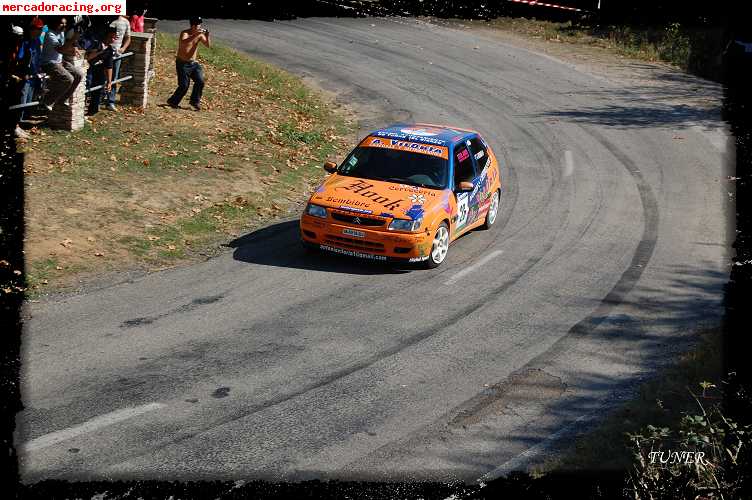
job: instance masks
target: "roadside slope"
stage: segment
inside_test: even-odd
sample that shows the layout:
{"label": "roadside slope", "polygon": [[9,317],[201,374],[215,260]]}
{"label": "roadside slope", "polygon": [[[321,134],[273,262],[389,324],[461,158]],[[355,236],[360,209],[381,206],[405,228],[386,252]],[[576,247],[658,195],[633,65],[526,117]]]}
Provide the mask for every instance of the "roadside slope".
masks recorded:
{"label": "roadside slope", "polygon": [[26,253],[32,294],[71,288],[83,277],[132,269],[148,270],[203,259],[217,252],[216,246],[298,208],[301,201],[324,174],[321,165],[326,158],[340,156],[352,141],[349,114],[290,74],[217,44],[211,49],[201,48],[199,55],[207,80],[202,112],[192,112],[185,101],[179,110],[163,107],[175,86],[174,63],[175,37],[159,33],[155,59],[156,77],[151,85],[149,106],[145,111],[122,106],[116,113],[101,110],[81,132],[69,133],[37,128],[26,146]]}

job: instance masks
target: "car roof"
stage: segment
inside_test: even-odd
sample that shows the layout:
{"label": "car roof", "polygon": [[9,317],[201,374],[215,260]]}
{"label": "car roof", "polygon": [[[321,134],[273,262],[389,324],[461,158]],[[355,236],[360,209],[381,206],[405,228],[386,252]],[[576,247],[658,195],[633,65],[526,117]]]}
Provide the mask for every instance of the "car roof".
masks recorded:
{"label": "car roof", "polygon": [[454,127],[424,123],[397,123],[384,128],[370,132],[369,136],[397,138],[421,143],[448,146],[469,136],[478,133],[472,130]]}

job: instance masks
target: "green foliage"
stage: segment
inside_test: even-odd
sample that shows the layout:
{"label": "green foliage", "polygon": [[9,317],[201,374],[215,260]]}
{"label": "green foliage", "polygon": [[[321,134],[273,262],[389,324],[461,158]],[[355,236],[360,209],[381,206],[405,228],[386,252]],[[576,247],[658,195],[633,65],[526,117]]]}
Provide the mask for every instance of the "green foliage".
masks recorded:
{"label": "green foliage", "polygon": [[279,125],[277,129],[278,132],[281,136],[286,145],[294,146],[297,143],[303,143],[311,145],[315,145],[322,142],[322,134],[318,131],[311,131],[305,132],[298,130],[295,124],[288,122],[284,122]]}
{"label": "green foliage", "polygon": [[[720,403],[712,400],[704,405],[700,400],[708,400],[704,391],[715,386],[708,382],[701,382],[703,393],[699,397],[691,393],[699,408],[699,413],[684,415],[677,429],[649,425],[639,432],[628,436],[632,444],[633,466],[629,476],[627,492],[631,498],[650,500],[684,498],[730,499],[739,498],[743,490],[750,487],[750,454],[752,425],[741,425],[726,415]],[[747,398],[742,393],[735,397]]]}
{"label": "green foliage", "polygon": [[684,69],[688,67],[690,52],[690,38],[678,23],[672,23],[666,27],[662,38],[657,45],[659,55],[661,59],[672,63]]}

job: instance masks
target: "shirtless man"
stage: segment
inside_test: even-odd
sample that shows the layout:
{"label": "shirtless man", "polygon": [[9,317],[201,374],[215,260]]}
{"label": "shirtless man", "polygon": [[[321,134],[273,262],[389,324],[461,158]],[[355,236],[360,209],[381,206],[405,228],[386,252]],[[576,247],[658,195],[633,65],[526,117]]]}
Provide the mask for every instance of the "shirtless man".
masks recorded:
{"label": "shirtless man", "polygon": [[180,32],[176,57],[176,70],[178,82],[178,86],[172,96],[167,100],[167,104],[174,108],[178,108],[181,100],[187,92],[190,84],[189,80],[193,80],[194,84],[190,99],[190,106],[196,111],[200,111],[200,101],[204,85],[203,67],[195,60],[199,42],[211,48],[209,32],[201,28],[202,22],[201,17],[192,17],[190,21],[191,28]]}

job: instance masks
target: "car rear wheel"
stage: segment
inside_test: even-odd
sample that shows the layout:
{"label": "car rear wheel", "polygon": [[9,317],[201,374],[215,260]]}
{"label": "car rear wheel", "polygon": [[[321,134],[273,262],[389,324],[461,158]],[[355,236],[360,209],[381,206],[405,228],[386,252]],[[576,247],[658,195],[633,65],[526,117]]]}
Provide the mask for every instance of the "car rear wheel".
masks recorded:
{"label": "car rear wheel", "polygon": [[484,223],[481,227],[486,230],[490,228],[494,223],[497,217],[498,213],[500,196],[499,194],[499,190],[494,192],[489,209],[486,215]]}
{"label": "car rear wheel", "polygon": [[449,242],[449,231],[446,223],[442,222],[440,226],[437,228],[430,253],[428,258],[425,262],[425,268],[436,268],[444,261],[448,252]]}

